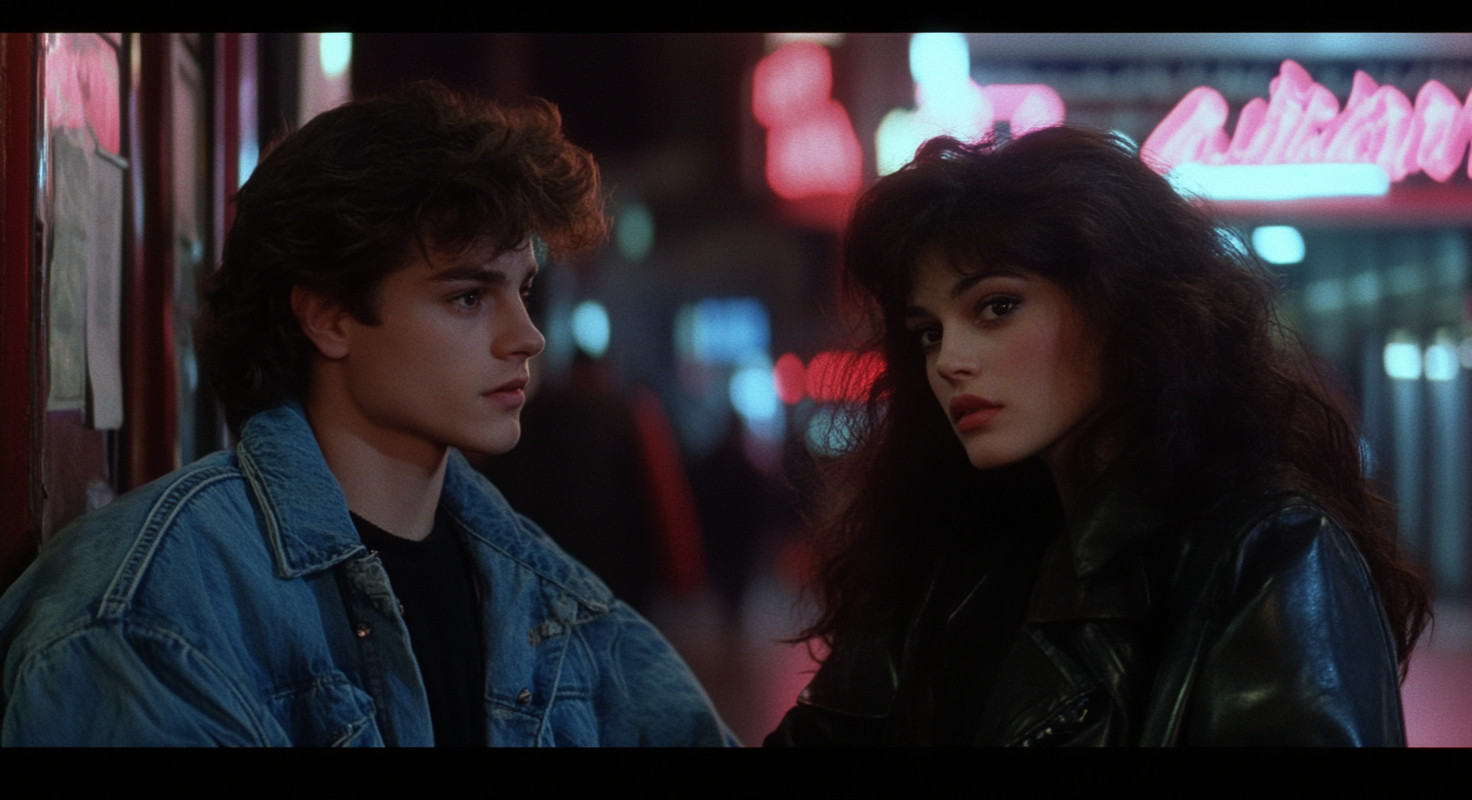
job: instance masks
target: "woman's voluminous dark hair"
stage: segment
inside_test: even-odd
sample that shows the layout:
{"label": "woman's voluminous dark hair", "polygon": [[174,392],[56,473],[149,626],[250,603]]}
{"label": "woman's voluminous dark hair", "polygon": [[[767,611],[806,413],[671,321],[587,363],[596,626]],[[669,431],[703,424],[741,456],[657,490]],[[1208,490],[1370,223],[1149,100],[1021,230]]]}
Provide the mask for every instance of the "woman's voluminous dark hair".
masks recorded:
{"label": "woman's voluminous dark hair", "polygon": [[1036,465],[986,472],[973,469],[927,383],[923,350],[905,326],[905,313],[921,258],[938,257],[959,273],[994,265],[1020,269],[1063,286],[1101,344],[1102,406],[1082,435],[1076,458],[1087,459],[1107,439],[1121,440],[1134,476],[1166,512],[1183,521],[1226,487],[1258,487],[1267,474],[1286,474],[1292,485],[1320,502],[1350,533],[1369,565],[1394,630],[1403,666],[1429,615],[1425,584],[1398,549],[1394,508],[1374,490],[1361,470],[1360,439],[1332,375],[1276,317],[1277,281],[1240,243],[1142,161],[1132,145],[1111,134],[1075,127],[1053,127],[1006,140],[967,144],[942,136],[923,145],[910,165],[881,179],[859,198],[845,236],[842,275],[846,294],[867,312],[867,350],[879,355],[886,367],[869,390],[858,446],[835,466],[835,502],[816,528],[819,618],[803,635],[826,639],[877,624],[907,607],[944,554],[1024,497],[1043,496],[1026,488],[1050,476]]}
{"label": "woman's voluminous dark hair", "polygon": [[385,277],[431,247],[454,255],[484,246],[499,254],[536,238],[555,251],[572,251],[595,243],[606,234],[597,168],[590,154],[566,141],[556,106],[538,99],[516,109],[457,94],[434,82],[418,82],[384,96],[351,102],[319,115],[270,149],[237,195],[235,219],[225,243],[221,266],[204,280],[197,340],[202,372],[222,406],[230,428],[237,433],[248,416],[305,394],[313,349],[291,309],[291,289],[299,285],[339,304],[361,322],[377,323],[377,290]]}

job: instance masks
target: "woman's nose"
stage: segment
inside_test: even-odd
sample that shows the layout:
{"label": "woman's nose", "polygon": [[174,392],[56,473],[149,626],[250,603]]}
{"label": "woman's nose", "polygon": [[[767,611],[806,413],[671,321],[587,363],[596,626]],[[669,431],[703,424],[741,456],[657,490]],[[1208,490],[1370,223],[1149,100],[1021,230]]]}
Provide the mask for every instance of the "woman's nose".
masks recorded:
{"label": "woman's nose", "polygon": [[952,383],[974,376],[977,371],[974,354],[969,348],[961,346],[961,342],[955,341],[955,337],[945,337],[941,341],[935,364],[935,368],[939,376]]}

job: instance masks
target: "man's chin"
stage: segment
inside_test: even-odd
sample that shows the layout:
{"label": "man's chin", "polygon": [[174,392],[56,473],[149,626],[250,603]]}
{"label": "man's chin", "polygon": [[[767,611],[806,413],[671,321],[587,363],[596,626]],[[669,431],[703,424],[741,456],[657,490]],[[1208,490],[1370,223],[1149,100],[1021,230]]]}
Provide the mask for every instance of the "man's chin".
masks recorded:
{"label": "man's chin", "polygon": [[500,436],[473,441],[468,441],[455,445],[468,457],[474,455],[482,458],[494,456],[506,453],[515,448],[521,437],[521,432],[518,426],[515,430]]}

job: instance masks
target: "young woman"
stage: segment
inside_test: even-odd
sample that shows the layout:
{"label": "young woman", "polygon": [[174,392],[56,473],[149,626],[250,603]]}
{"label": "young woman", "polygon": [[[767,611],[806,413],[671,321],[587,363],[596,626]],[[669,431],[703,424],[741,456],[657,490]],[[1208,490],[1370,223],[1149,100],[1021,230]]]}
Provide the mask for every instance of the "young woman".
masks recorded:
{"label": "young woman", "polygon": [[1361,469],[1359,438],[1325,371],[1276,320],[1272,279],[1211,218],[1179,195],[1123,141],[1104,133],[1062,126],[974,146],[943,137],[927,143],[909,166],[880,180],[858,202],[845,242],[845,285],[872,313],[872,348],[887,365],[870,392],[856,448],[837,467],[834,511],[818,529],[820,617],[802,636],[821,640],[830,653],[767,745],[841,744],[1116,745],[1403,745],[1398,679],[1429,614],[1425,586],[1399,553],[1392,507],[1373,491]]}

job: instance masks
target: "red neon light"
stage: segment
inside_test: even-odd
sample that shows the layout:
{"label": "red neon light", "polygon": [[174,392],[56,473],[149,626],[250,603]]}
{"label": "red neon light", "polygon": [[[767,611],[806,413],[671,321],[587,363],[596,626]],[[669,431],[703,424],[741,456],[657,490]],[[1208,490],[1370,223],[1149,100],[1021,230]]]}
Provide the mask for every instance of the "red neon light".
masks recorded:
{"label": "red neon light", "polygon": [[862,181],[862,151],[847,114],[838,101],[829,99],[817,107],[809,109],[804,120],[797,124],[774,127],[768,130],[766,175],[769,184],[778,195],[790,199],[822,194],[849,194],[858,192]]}
{"label": "red neon light", "polygon": [[[1456,170],[1472,138],[1472,94],[1464,106],[1444,84],[1430,80],[1419,90],[1414,106],[1396,87],[1379,85],[1363,71],[1356,72],[1349,98],[1342,110],[1333,94],[1313,80],[1306,70],[1289,59],[1282,63],[1279,76],[1270,82],[1268,100],[1254,98],[1242,108],[1234,134],[1229,139],[1224,129],[1229,107],[1220,93],[1209,87],[1198,87],[1187,94],[1155,129],[1140,150],[1143,158],[1162,174],[1183,163],[1224,164],[1369,163],[1380,164],[1395,182],[1422,170],[1439,182],[1447,181]],[[1471,160],[1467,172],[1472,177]]]}
{"label": "red neon light", "polygon": [[883,360],[875,353],[857,353],[850,351],[824,351],[815,355],[808,365],[807,376],[807,394],[817,402],[862,402],[866,400],[871,387],[884,368]]}
{"label": "red neon light", "polygon": [[830,97],[832,82],[831,63],[827,49],[817,43],[800,41],[789,44],[761,59],[753,75],[753,114],[768,128],[766,174],[769,185],[780,196],[790,200],[825,194],[847,195],[857,193],[862,181],[862,151],[849,117],[840,103]]}
{"label": "red neon light", "polygon": [[827,49],[814,42],[800,41],[791,43],[771,53],[758,63],[753,74],[753,111],[758,121],[768,128],[799,123],[807,110],[820,105],[829,99],[832,86],[831,63]]}
{"label": "red neon light", "polygon": [[793,405],[800,401],[806,392],[806,378],[804,364],[795,354],[785,353],[777,359],[773,369],[774,386],[779,399],[787,405]]}
{"label": "red neon light", "polygon": [[983,132],[991,130],[997,122],[1007,122],[1013,135],[1019,135],[1033,130],[1062,124],[1067,116],[1063,99],[1052,87],[1042,84],[1000,84],[981,86],[969,78],[960,98],[944,95],[937,101],[922,82],[915,85],[916,111],[917,118],[927,124],[964,135],[966,131]]}
{"label": "red neon light", "polygon": [[994,121],[1008,121],[1012,135],[1020,135],[1029,131],[1063,124],[1065,117],[1065,105],[1060,95],[1052,87],[1041,84],[998,84],[982,87],[981,92],[992,105]]}

